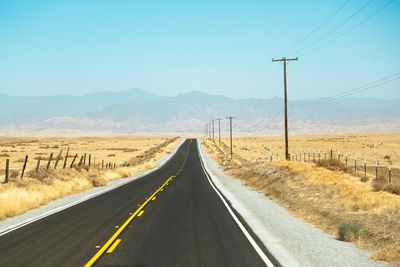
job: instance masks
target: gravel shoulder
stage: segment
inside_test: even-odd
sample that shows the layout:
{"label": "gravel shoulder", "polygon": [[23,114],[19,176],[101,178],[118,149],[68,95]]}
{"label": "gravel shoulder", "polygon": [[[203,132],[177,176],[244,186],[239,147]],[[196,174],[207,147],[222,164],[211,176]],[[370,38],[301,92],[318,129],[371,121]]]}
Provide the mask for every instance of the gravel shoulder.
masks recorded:
{"label": "gravel shoulder", "polygon": [[310,225],[290,215],[288,212],[266,196],[244,185],[239,180],[225,174],[211,158],[204,147],[200,144],[200,153],[206,169],[217,187],[230,202],[232,206],[243,218],[249,226],[277,260],[284,266],[319,266],[323,267],[342,266],[389,266],[388,264],[374,261],[368,258],[372,255],[368,251],[357,248],[351,244],[337,240],[333,237]]}
{"label": "gravel shoulder", "polygon": [[130,177],[117,179],[109,182],[107,185],[99,187],[95,187],[82,192],[57,199],[35,209],[30,210],[22,214],[0,221],[0,236],[35,221],[70,207],[109,191],[128,183],[141,178],[152,172],[160,167],[168,161],[170,157],[175,154],[179,147],[183,144],[184,140],[181,140],[174,149],[173,152],[162,157],[162,158],[155,162],[155,168],[150,170],[138,173]]}

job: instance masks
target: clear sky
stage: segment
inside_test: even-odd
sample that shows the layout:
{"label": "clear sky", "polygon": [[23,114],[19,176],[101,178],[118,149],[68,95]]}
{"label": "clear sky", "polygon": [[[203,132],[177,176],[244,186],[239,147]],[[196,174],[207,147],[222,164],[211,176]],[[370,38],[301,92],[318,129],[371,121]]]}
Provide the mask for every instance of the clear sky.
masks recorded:
{"label": "clear sky", "polygon": [[[400,71],[400,1],[394,1],[377,13],[390,0],[284,1],[207,1],[103,1],[99,0],[85,1],[14,1],[0,0],[0,93],[24,95],[83,94],[98,91],[118,91],[133,88],[141,88],[158,94],[169,95],[195,90],[238,98],[282,96],[282,64],[270,62],[272,57],[287,56],[299,56],[299,61],[288,64],[289,97],[293,99],[308,97],[328,96],[357,87]],[[386,85],[360,94],[360,96],[375,96],[385,98],[400,98],[400,79]],[[308,51],[326,43],[330,44],[307,54]],[[368,20],[348,32],[352,27],[370,16]],[[334,41],[329,41],[346,32],[343,36]]]}

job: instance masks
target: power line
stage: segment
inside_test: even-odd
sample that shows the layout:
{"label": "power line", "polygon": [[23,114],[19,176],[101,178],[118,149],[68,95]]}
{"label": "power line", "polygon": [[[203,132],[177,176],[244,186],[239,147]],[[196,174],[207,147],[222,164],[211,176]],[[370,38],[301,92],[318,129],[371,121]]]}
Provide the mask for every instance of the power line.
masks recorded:
{"label": "power line", "polygon": [[379,13],[388,6],[396,0],[392,0],[390,1],[389,1],[385,4],[375,11],[358,23],[354,25],[344,32],[338,35],[334,38],[313,49],[312,49],[301,54],[299,55],[302,56],[309,54],[318,50],[326,46],[340,38],[353,30],[370,19],[371,18]]}
{"label": "power line", "polygon": [[311,47],[318,43],[326,37],[328,36],[339,29],[340,28],[350,20],[364,9],[375,0],[369,0],[369,1],[358,9],[343,21],[332,29],[315,40],[310,44],[296,51],[297,54],[301,53]]}
{"label": "power line", "polygon": [[395,80],[400,79],[400,71],[399,73],[393,74],[372,82],[370,82],[366,84],[353,89],[347,90],[341,93],[331,96],[316,100],[312,101],[304,102],[296,105],[297,107],[302,106],[312,106],[329,102],[342,98],[350,96],[364,92],[381,86],[389,83]]}
{"label": "power line", "polygon": [[304,37],[289,48],[285,51],[281,53],[284,54],[286,54],[292,50],[293,49],[297,47],[312,36],[315,33],[319,30],[324,26],[334,17],[345,7],[349,4],[351,0],[347,0],[338,8],[326,19],[323,21],[315,28]]}

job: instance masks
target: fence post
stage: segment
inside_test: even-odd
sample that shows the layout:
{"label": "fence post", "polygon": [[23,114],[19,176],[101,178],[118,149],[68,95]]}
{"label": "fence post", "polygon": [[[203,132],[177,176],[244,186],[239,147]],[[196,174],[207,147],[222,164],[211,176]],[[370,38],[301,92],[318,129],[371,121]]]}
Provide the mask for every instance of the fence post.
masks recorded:
{"label": "fence post", "polygon": [[82,166],[80,165],[84,164],[85,158],[84,157],[86,156],[82,155],[78,164],[78,166]]}
{"label": "fence post", "polygon": [[38,160],[37,158],[37,163],[35,172],[37,173],[39,169],[40,165],[41,157],[39,156]]}
{"label": "fence post", "polygon": [[53,153],[50,153],[47,166],[46,169],[49,169],[50,165],[53,155]]}
{"label": "fence post", "polygon": [[75,154],[75,155],[70,165],[70,168],[72,168],[75,161],[78,155],[79,154]]}
{"label": "fence post", "polygon": [[28,155],[26,155],[25,158],[23,166],[21,173],[20,178],[23,179],[24,174],[28,159]]}
{"label": "fence post", "polygon": [[347,168],[348,162],[348,158],[346,153],[345,160],[345,165]]}
{"label": "fence post", "polygon": [[54,167],[54,169],[56,169],[59,161],[61,157],[62,151],[61,149],[60,152],[57,157],[56,160]]}
{"label": "fence post", "polygon": [[320,153],[320,149],[318,152],[318,162],[320,162],[320,155],[321,157]]}
{"label": "fence post", "polygon": [[67,161],[69,154],[69,146],[67,149],[66,155],[64,160],[63,169],[67,168],[66,167]]}
{"label": "fence post", "polygon": [[91,154],[89,154],[88,166],[90,167],[91,165]]}
{"label": "fence post", "polygon": [[378,178],[378,162],[376,162],[376,164],[375,168],[376,166],[375,170],[376,176],[376,181]]}
{"label": "fence post", "polygon": [[310,162],[310,150],[308,153],[308,162]]}
{"label": "fence post", "polygon": [[364,163],[364,177],[366,180],[367,176],[367,163],[365,158]]}
{"label": "fence post", "polygon": [[354,162],[355,176],[357,173],[357,159],[358,158],[354,157]]}
{"label": "fence post", "polygon": [[330,150],[330,159],[333,159],[333,150]]}
{"label": "fence post", "polygon": [[6,161],[5,172],[5,178],[4,183],[8,183],[9,181],[9,160],[7,157]]}
{"label": "fence post", "polygon": [[104,160],[102,160],[101,167],[101,169],[104,169]]}
{"label": "fence post", "polygon": [[391,183],[391,167],[389,164],[388,169],[388,173],[389,183]]}
{"label": "fence post", "polygon": [[86,153],[84,153],[83,158],[83,163],[82,161],[83,165],[86,165]]}

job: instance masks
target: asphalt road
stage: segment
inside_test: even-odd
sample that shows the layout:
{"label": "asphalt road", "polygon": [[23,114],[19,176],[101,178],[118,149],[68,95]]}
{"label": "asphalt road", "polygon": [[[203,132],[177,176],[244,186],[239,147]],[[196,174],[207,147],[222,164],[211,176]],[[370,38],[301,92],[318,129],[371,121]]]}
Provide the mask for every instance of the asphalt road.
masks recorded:
{"label": "asphalt road", "polygon": [[227,209],[218,195],[212,187],[201,165],[196,140],[186,140],[176,153],[163,167],[144,177],[89,200],[25,226],[0,237],[0,266],[100,266],[265,266],[264,262]]}

